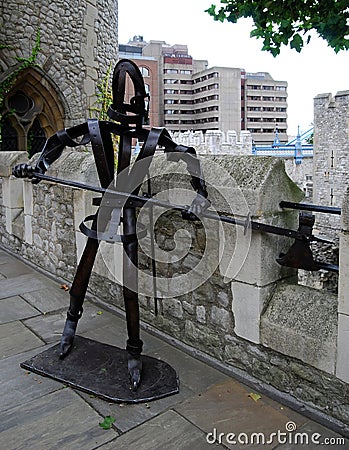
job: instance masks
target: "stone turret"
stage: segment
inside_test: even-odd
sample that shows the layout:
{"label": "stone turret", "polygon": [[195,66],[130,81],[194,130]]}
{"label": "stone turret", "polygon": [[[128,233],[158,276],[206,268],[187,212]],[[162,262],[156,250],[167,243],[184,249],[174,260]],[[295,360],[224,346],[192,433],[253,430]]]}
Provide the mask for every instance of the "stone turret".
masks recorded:
{"label": "stone turret", "polygon": [[110,64],[115,64],[118,53],[117,30],[117,0],[72,0],[68,2],[61,0],[53,2],[37,1],[9,0],[0,4],[0,26],[1,32],[0,45],[0,83],[9,78],[16,72],[20,64],[18,59],[30,57],[40,34],[40,48],[35,61],[36,65],[20,72],[10,92],[6,95],[2,114],[14,109],[15,113],[6,118],[3,127],[3,143],[0,150],[26,150],[33,153],[41,148],[29,149],[29,146],[40,147],[37,141],[41,136],[41,142],[60,128],[72,126],[85,120],[89,115],[89,109],[95,101],[97,85],[104,77]]}

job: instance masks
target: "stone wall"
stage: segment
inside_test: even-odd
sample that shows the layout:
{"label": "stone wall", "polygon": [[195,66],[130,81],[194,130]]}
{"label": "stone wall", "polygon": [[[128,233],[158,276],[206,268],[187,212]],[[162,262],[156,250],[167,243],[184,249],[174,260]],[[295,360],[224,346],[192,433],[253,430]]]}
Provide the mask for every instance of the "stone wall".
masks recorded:
{"label": "stone wall", "polygon": [[172,135],[174,140],[180,144],[194,147],[198,154],[225,155],[252,155],[252,134],[248,131],[241,131],[240,136],[238,136],[237,132],[232,130],[225,133],[219,130],[208,130],[204,133],[201,131],[189,131],[182,132],[173,132]]}
{"label": "stone wall", "polygon": [[15,58],[28,58],[34,45],[37,29],[41,30],[41,49],[39,53],[37,62],[47,78],[55,86],[65,107],[66,121],[66,126],[71,126],[85,120],[88,114],[88,108],[95,102],[96,85],[106,73],[110,63],[115,64],[118,55],[117,42],[117,0],[73,0],[68,2],[60,0],[54,2],[9,0],[0,4],[0,17],[1,43],[8,47],[0,51],[0,73],[9,74],[16,68],[17,62]]}
{"label": "stone wall", "polygon": [[[349,181],[349,91],[342,91],[333,96],[330,94],[322,94],[317,96],[314,100],[314,159],[313,163],[314,167],[314,203],[329,206],[334,206],[341,207]],[[331,215],[318,215],[317,220],[324,231],[329,237],[336,235],[340,227],[340,217]]]}
{"label": "stone wall", "polygon": [[[251,231],[248,226],[244,228],[209,220],[194,222],[184,221],[178,211],[155,208],[155,255],[157,271],[158,316],[155,311],[150,259],[150,235],[140,240],[139,289],[142,321],[172,339],[215,361],[227,369],[237,370],[286,396],[331,416],[344,426],[349,427],[348,375],[349,371],[348,342],[346,270],[348,265],[346,217],[343,227],[341,252],[342,284],[339,299],[333,294],[298,285],[295,271],[278,265],[274,259],[293,243],[288,238]],[[91,206],[92,193],[42,182],[37,185],[10,177],[11,167],[26,157],[20,152],[7,154],[0,154],[1,203],[0,240],[2,246],[33,262],[52,274],[71,282],[86,239],[79,231],[79,223],[96,208]],[[207,156],[201,158],[212,207],[243,221],[249,211],[252,219],[280,226],[297,228],[297,212],[279,209],[279,200],[300,201],[303,194],[286,174],[283,161],[277,158],[246,156],[248,157]],[[102,243],[88,290],[97,300],[121,310],[123,306],[121,291],[121,272],[122,248],[117,244]],[[193,196],[184,164],[167,161],[164,156],[158,155],[151,166],[152,191],[162,200],[180,204],[189,204]],[[92,156],[88,151],[65,151],[59,161],[50,168],[50,175],[96,184],[97,178]],[[148,208],[141,208],[137,218],[149,228]]]}

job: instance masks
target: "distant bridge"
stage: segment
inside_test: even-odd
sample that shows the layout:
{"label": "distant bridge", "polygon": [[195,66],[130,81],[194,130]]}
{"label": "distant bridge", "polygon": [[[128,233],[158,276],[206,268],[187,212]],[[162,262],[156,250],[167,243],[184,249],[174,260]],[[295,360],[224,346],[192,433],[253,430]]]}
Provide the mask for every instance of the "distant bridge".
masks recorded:
{"label": "distant bridge", "polygon": [[297,137],[291,140],[285,144],[281,144],[278,137],[278,131],[276,130],[274,142],[271,146],[267,146],[263,145],[259,146],[253,145],[252,148],[252,154],[259,156],[294,157],[296,164],[301,164],[303,158],[313,158],[313,144],[304,143],[313,133],[314,128],[313,127],[306,131],[300,134],[298,126],[298,132]]}

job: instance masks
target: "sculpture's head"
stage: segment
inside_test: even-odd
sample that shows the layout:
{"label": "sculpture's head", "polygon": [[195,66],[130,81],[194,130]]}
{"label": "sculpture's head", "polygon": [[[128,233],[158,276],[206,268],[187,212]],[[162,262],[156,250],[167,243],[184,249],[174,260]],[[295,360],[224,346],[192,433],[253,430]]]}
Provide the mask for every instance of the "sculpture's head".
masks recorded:
{"label": "sculpture's head", "polygon": [[[148,115],[149,109],[149,94],[146,93],[143,77],[137,65],[131,61],[126,59],[122,59],[117,64],[114,69],[112,85],[113,98],[113,102],[108,111],[108,116],[124,125],[134,124],[137,128],[149,123],[149,119]],[[132,90],[132,86],[128,86],[131,82],[133,85],[133,95],[131,98],[129,103],[126,102],[125,95],[128,91]]]}

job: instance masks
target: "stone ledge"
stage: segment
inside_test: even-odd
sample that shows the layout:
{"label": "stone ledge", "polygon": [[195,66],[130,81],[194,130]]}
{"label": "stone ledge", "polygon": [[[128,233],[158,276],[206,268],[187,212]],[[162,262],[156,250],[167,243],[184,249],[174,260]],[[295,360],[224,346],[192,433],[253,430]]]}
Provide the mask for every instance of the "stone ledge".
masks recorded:
{"label": "stone ledge", "polygon": [[283,354],[297,358],[319,369],[333,374],[335,370],[337,327],[337,297],[330,293],[298,285],[290,285],[284,284],[277,288],[264,313],[261,320],[261,343]]}
{"label": "stone ledge", "polygon": [[28,162],[28,155],[26,151],[19,151],[13,152],[5,151],[1,151],[0,154],[0,176],[3,177],[8,177],[12,174],[12,170],[13,166],[17,164],[22,163]]}

